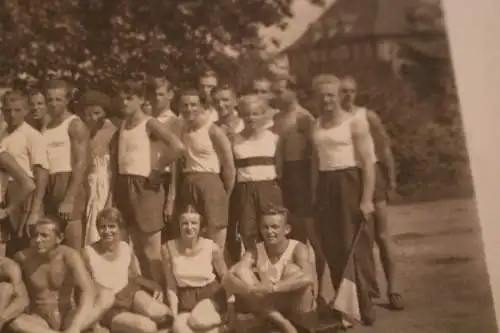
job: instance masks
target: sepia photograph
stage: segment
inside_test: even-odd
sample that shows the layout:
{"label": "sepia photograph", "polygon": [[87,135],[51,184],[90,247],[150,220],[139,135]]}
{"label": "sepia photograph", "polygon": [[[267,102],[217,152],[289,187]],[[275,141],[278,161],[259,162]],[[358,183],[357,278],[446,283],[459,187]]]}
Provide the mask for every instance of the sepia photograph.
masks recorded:
{"label": "sepia photograph", "polygon": [[445,8],[441,0],[2,0],[0,10],[0,333],[275,333],[498,332],[468,148]]}

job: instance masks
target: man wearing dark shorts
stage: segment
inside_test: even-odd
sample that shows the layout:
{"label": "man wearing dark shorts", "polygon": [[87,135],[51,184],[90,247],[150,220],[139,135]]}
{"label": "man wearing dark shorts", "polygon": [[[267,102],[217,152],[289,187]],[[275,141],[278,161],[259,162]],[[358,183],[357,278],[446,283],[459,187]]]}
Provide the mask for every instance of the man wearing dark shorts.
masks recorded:
{"label": "man wearing dark shorts", "polygon": [[87,127],[81,119],[69,111],[68,106],[72,92],[68,83],[61,80],[48,81],[45,91],[50,119],[46,128],[42,133],[47,145],[49,166],[49,177],[47,191],[44,200],[45,214],[61,219],[64,223],[65,243],[78,250],[83,247],[83,231],[82,220],[85,213],[86,201],[86,192],[85,185],[89,156],[89,133]]}

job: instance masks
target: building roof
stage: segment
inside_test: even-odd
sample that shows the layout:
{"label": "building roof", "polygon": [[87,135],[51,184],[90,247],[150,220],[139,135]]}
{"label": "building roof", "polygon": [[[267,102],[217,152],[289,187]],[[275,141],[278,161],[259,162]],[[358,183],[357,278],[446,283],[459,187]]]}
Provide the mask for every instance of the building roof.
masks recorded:
{"label": "building roof", "polygon": [[[403,37],[412,35],[407,22],[408,13],[409,9],[418,5],[423,0],[337,0],[314,22],[298,40],[282,52],[288,53],[295,50],[300,50],[304,47],[309,47],[330,42],[339,36],[335,34],[329,34],[329,26],[346,23],[351,26],[346,39],[355,39],[371,37],[383,37],[394,36]],[[323,34],[322,39],[314,38],[317,31]]]}

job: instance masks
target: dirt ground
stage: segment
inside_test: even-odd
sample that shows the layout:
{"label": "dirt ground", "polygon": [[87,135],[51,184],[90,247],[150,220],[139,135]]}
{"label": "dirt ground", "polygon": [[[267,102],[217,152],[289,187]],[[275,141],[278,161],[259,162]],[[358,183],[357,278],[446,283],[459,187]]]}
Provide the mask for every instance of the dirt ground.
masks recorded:
{"label": "dirt ground", "polygon": [[[401,289],[404,294],[406,309],[402,312],[392,312],[384,308],[385,298],[377,308],[377,321],[373,327],[357,327],[351,330],[352,333],[397,333],[401,332],[412,333],[468,333],[472,332],[491,333],[497,332],[481,240],[480,228],[473,200],[452,200],[418,204],[394,206],[390,208],[390,228],[395,244]],[[379,278],[382,295],[386,293],[381,269],[379,264]],[[332,296],[331,288],[325,283],[325,296]]]}

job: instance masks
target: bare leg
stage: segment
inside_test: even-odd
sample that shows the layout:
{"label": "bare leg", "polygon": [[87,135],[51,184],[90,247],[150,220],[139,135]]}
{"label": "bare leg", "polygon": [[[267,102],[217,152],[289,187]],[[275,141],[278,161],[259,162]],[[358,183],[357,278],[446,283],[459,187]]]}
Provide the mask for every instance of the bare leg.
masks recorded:
{"label": "bare leg", "polygon": [[[14,296],[14,289],[11,283],[4,282],[0,282],[0,313],[4,313],[2,312],[7,309],[7,308],[11,302]],[[1,332],[5,323],[4,322],[0,322],[0,332]]]}
{"label": "bare leg", "polygon": [[149,276],[148,277],[157,283],[161,286],[165,285],[164,284],[164,278],[161,263],[161,231],[153,233],[146,233],[140,232],[139,237],[140,241],[138,245],[143,247],[146,264],[148,267]]}
{"label": "bare leg", "polygon": [[64,235],[65,239],[64,238],[64,243],[69,246],[77,250],[81,249],[83,245],[83,234],[82,221],[80,220],[76,220],[72,221],[69,221],[66,227]]}
{"label": "bare leg", "polygon": [[98,293],[95,304],[85,320],[84,325],[85,329],[92,327],[94,325],[99,325],[97,323],[101,316],[109,310],[112,306],[114,302],[114,295],[112,292],[105,290],[100,290]]}
{"label": "bare leg", "polygon": [[319,297],[322,293],[322,288],[323,286],[321,282],[325,271],[326,266],[326,262],[322,251],[320,241],[316,230],[315,225],[314,219],[310,218],[305,218],[303,222],[305,226],[308,238],[309,241],[313,249],[315,257],[315,264],[317,283],[317,289],[315,295]]}
{"label": "bare leg", "polygon": [[142,315],[129,312],[124,312],[115,316],[111,322],[111,332],[130,333],[156,333],[158,330],[157,325],[150,319]]}
{"label": "bare leg", "polygon": [[137,291],[134,296],[133,311],[136,313],[152,319],[156,323],[162,323],[166,321],[171,314],[170,309],[163,303],[157,301],[153,299],[150,295],[143,291]]}
{"label": "bare leg", "polygon": [[33,314],[21,314],[12,322],[10,327],[14,332],[19,333],[60,333],[50,328],[48,324],[44,319],[37,315]]}
{"label": "bare leg", "polygon": [[208,228],[208,237],[214,241],[221,249],[224,249],[227,235],[227,228],[216,228],[218,229],[212,228]]}
{"label": "bare leg", "polygon": [[205,299],[198,303],[191,312],[186,324],[194,331],[208,331],[217,327],[221,325],[223,320],[221,315],[218,310],[216,305],[213,301],[209,299]]}
{"label": "bare leg", "polygon": [[398,288],[396,282],[396,271],[393,248],[391,238],[388,229],[388,215],[386,202],[379,202],[375,204],[375,238],[380,254],[381,261],[387,281],[389,294],[398,292]]}
{"label": "bare leg", "polygon": [[[278,311],[271,307],[266,306],[268,302],[263,302],[263,300],[259,298],[241,296],[255,315],[265,318],[269,320],[274,324],[284,333],[297,333],[297,331],[292,323],[287,319]],[[252,271],[247,269],[240,269],[235,272],[236,276],[246,283],[250,285],[254,285],[258,283],[258,279]]]}

